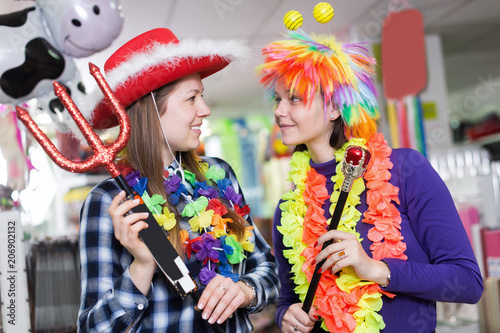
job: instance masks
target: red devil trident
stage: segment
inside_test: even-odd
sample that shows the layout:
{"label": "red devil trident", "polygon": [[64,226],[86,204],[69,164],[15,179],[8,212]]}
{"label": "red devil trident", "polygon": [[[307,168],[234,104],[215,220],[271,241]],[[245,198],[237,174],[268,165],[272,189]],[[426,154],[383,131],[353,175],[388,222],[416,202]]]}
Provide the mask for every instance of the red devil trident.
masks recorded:
{"label": "red devil trident", "polygon": [[[93,153],[87,160],[80,162],[74,162],[63,156],[49,139],[34,122],[27,111],[21,107],[16,107],[17,115],[40,144],[52,160],[60,167],[71,172],[84,173],[98,166],[104,166],[130,198],[134,198],[137,194],[131,188],[118,170],[114,161],[117,154],[125,147],[129,140],[131,128],[130,121],[125,110],[114,94],[102,75],[98,67],[89,62],[90,74],[94,77],[107,102],[119,120],[120,132],[116,141],[109,146],[105,146],[76,106],[64,87],[60,84],[54,81],[54,91],[76,123],[92,149]],[[150,213],[148,219],[149,228],[141,231],[140,236],[149,248],[159,266],[183,297],[197,287],[189,276],[188,270],[166,236],[166,232],[159,225]],[[134,212],[150,212],[145,204],[141,204],[133,209]],[[173,260],[177,265],[172,265]]]}
{"label": "red devil trident", "polygon": [[23,109],[22,107],[16,106],[17,116],[24,124],[33,135],[52,160],[60,167],[68,171],[78,173],[84,173],[89,171],[98,166],[104,166],[113,178],[121,176],[114,162],[116,156],[127,144],[129,140],[131,127],[130,122],[125,110],[116,97],[100,72],[99,68],[93,64],[89,62],[89,69],[91,74],[95,79],[104,95],[107,102],[119,120],[120,132],[117,140],[108,147],[104,145],[99,137],[92,129],[88,122],[76,106],[64,87],[56,81],[53,82],[55,95],[59,98],[74,120],[93,151],[93,155],[83,162],[77,162],[69,160],[60,153],[54,145],[35,123],[30,116],[27,110]]}
{"label": "red devil trident", "polygon": [[[76,106],[64,87],[60,84],[54,81],[54,91],[74,120],[93,151],[93,155],[86,160],[81,162],[72,161],[63,156],[45,134],[40,129],[32,119],[27,110],[16,105],[17,116],[28,129],[53,161],[62,168],[71,172],[84,173],[98,166],[104,166],[118,184],[127,194],[129,199],[137,195],[129,185],[118,170],[114,161],[116,156],[127,144],[130,137],[131,125],[125,110],[114,94],[102,75],[98,67],[89,62],[89,71],[96,81],[108,104],[119,120],[120,132],[117,140],[108,146],[104,145],[99,137]],[[196,302],[198,298],[197,287],[193,280],[189,275],[189,271],[184,263],[168,239],[166,231],[161,227],[150,213],[146,221],[150,226],[140,232],[140,237],[148,247],[159,267],[179,293],[183,297],[189,294]],[[133,212],[149,212],[146,204],[142,203],[133,209]],[[225,332],[216,322],[212,327],[215,332]]]}

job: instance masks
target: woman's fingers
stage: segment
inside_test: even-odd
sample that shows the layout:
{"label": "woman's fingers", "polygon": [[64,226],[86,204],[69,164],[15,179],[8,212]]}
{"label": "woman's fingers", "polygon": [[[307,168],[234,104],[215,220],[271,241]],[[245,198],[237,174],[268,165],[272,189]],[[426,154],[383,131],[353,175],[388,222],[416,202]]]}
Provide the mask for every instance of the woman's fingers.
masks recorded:
{"label": "woman's fingers", "polygon": [[140,199],[128,200],[125,197],[125,192],[121,191],[112,201],[108,210],[113,222],[114,233],[116,238],[120,243],[124,247],[131,252],[135,259],[139,260],[142,262],[152,262],[152,256],[146,246],[142,241],[139,236],[140,231],[148,227],[147,223],[143,221],[148,217],[149,213],[131,213],[131,209],[135,207],[140,203]]}
{"label": "woman's fingers", "polygon": [[246,295],[240,287],[230,279],[217,275],[206,287],[201,296],[197,306],[202,312],[202,317],[211,324],[216,322],[220,324],[229,318],[246,300]]}
{"label": "woman's fingers", "polygon": [[341,250],[341,251],[333,253],[332,255],[328,257],[328,258],[322,266],[322,271],[327,271],[325,270],[331,269],[332,273],[335,274],[345,267],[350,266],[352,265],[352,261],[348,254],[347,250]]}
{"label": "woman's fingers", "polygon": [[147,223],[143,222],[136,226],[137,222],[141,221],[147,218],[149,214],[140,212],[142,213],[133,213],[125,216],[119,215],[113,218],[113,223],[115,231],[115,236],[119,241],[123,241],[130,238],[131,227],[135,226],[134,231],[139,227],[139,231],[147,227]]}
{"label": "woman's fingers", "polygon": [[[222,290],[223,294],[215,306],[208,320],[211,325],[215,322],[220,324],[222,323],[233,314],[240,305],[244,302],[245,298],[240,288],[235,284],[233,282],[231,287],[227,288],[222,285],[219,285],[219,289]],[[211,308],[210,304],[206,309]]]}
{"label": "woman's fingers", "polygon": [[148,214],[146,213],[134,213],[123,218],[123,220],[119,229],[121,233],[119,240],[126,243],[138,241],[140,240],[139,236],[139,232],[149,226],[146,222],[142,221],[147,218]]}
{"label": "woman's fingers", "polygon": [[337,230],[333,230],[326,233],[318,238],[318,244],[320,245],[327,241],[332,240],[332,243],[326,247],[317,255],[315,259],[318,264],[324,260],[324,262],[321,267],[322,272],[332,268],[332,272],[336,273],[343,268],[355,264],[359,251],[364,251],[356,237],[352,234]]}
{"label": "woman's fingers", "polygon": [[121,191],[112,201],[108,210],[112,218],[117,218],[121,216],[123,216],[130,212],[130,210],[137,206],[140,202],[140,199],[126,200],[125,199],[125,192]]}
{"label": "woman's fingers", "polygon": [[321,251],[316,258],[316,262],[321,262],[329,257],[333,254],[341,251],[347,249],[345,248],[349,245],[349,241],[357,241],[354,235],[336,230],[327,232],[318,238],[318,245],[322,245],[325,241],[332,241],[332,243],[321,250]]}
{"label": "woman's fingers", "polygon": [[327,241],[332,240],[332,243],[323,249],[321,251],[315,258],[316,262],[320,263],[324,260],[320,268],[323,272],[330,269],[334,275],[342,269],[349,266],[352,267],[359,278],[371,280],[375,277],[376,269],[376,260],[374,260],[368,255],[355,235],[338,230],[333,230],[326,233],[318,238],[318,245],[322,244]]}
{"label": "woman's fingers", "polygon": [[302,310],[302,303],[295,303],[290,306],[285,313],[283,317],[282,327],[282,332],[296,333],[299,332],[306,333],[311,331],[314,325],[315,321],[311,320],[308,314]]}
{"label": "woman's fingers", "polygon": [[350,233],[338,230],[330,230],[319,237],[317,242],[319,246],[320,245],[329,240],[333,241],[333,242],[337,241],[341,241],[354,238],[355,240],[355,235]]}

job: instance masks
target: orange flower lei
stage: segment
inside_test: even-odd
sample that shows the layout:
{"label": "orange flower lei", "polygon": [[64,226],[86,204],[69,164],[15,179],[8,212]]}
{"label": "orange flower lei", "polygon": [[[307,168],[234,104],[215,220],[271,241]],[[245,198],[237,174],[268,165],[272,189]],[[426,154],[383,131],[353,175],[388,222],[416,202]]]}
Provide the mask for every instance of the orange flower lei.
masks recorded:
{"label": "orange flower lei", "polygon": [[[311,262],[321,250],[321,246],[313,246],[319,236],[324,233],[330,221],[326,221],[322,207],[328,196],[326,188],[326,178],[310,168],[308,152],[296,152],[292,158],[289,179],[295,183],[296,190],[285,193],[282,197],[284,201],[280,206],[282,213],[281,225],[277,228],[283,235],[283,244],[292,249],[284,251],[284,255],[292,266],[293,278],[296,285],[295,291],[303,302],[314,271]],[[329,270],[323,273],[315,297],[314,303],[317,313],[323,319],[322,328],[331,332],[378,332],[385,327],[383,319],[378,313],[382,306],[382,293],[392,298],[394,295],[384,291],[374,282],[360,280],[349,266],[340,271],[339,276],[332,274]],[[382,134],[375,134],[367,144],[371,157],[364,178],[368,187],[367,198],[368,210],[365,212],[363,222],[374,224],[367,236],[373,243],[370,248],[374,259],[391,258],[407,259],[404,253],[406,246],[402,241],[400,230],[401,217],[393,202],[398,202],[398,188],[389,183],[392,164],[389,159],[391,152]],[[363,180],[358,178],[354,183],[350,193],[338,229],[355,234],[361,240],[355,228],[362,214],[354,208],[360,202],[359,195],[366,189]],[[339,190],[343,177],[338,162],[337,173],[332,178],[335,184],[331,198],[332,204],[329,210],[334,211],[339,194]],[[364,146],[366,141],[362,139],[352,139],[335,153],[337,161],[341,161],[346,147],[353,144]]]}

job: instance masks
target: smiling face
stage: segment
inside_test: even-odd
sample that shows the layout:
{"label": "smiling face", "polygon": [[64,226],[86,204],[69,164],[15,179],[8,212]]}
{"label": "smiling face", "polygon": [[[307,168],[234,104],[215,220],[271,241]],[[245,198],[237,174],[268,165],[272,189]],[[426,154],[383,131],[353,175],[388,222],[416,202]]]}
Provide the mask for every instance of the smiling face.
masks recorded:
{"label": "smiling face", "polygon": [[[339,111],[329,107],[327,111],[327,119],[325,119],[325,115],[322,103],[322,99],[317,93],[312,101],[304,102],[300,96],[291,95],[289,90],[282,84],[277,84],[275,91],[276,104],[275,115],[275,120],[281,130],[283,144],[289,146],[301,144],[306,144],[309,150],[312,154],[316,152],[320,153],[326,151],[331,152],[331,148],[329,142],[333,126],[332,120],[337,119],[340,115]],[[333,118],[329,117],[333,114]]]}
{"label": "smiling face", "polygon": [[77,58],[85,57],[102,50],[111,45],[114,40],[119,34],[122,28],[124,19],[122,9],[118,0],[97,0],[90,2],[86,0],[70,0],[66,1],[52,0],[39,0],[38,4],[44,15],[45,19],[57,46],[58,50],[67,55]]}
{"label": "smiling face", "polygon": [[[173,91],[169,94],[165,106],[166,110],[161,117],[161,122],[170,146],[173,152],[194,150],[198,148],[200,144],[201,127],[204,118],[209,116],[212,113],[203,100],[202,95],[204,88],[198,72],[185,77],[179,80]],[[165,158],[171,155],[168,153],[164,153]]]}

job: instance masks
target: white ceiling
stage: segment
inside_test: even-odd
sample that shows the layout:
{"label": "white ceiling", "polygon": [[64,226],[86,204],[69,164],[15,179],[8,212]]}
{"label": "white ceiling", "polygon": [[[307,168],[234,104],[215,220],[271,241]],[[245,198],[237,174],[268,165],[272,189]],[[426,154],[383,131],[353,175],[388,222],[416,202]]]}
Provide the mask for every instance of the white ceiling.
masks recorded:
{"label": "white ceiling", "polygon": [[[255,66],[263,60],[260,51],[265,44],[278,38],[281,33],[287,33],[282,21],[284,14],[290,10],[296,10],[302,13],[304,20],[303,29],[308,32],[334,32],[344,41],[356,39],[358,41],[379,39],[383,20],[387,14],[390,0],[360,0],[350,1],[344,0],[330,1],[335,11],[335,16],[329,24],[321,24],[315,21],[312,15],[313,8],[319,1],[301,0],[121,0],[124,16],[124,26],[119,36],[111,46],[104,50],[87,58],[77,60],[78,67],[85,81],[88,60],[101,67],[109,55],[127,40],[147,30],[158,27],[166,27],[172,30],[179,39],[189,37],[221,39],[226,38],[246,40],[253,53],[252,59],[246,63],[244,67],[231,66],[216,75],[205,80],[205,97],[211,108],[224,110],[219,115],[239,109],[241,113],[262,106],[263,95],[254,71]],[[411,6],[421,11],[423,15],[426,33],[439,33],[442,37],[449,90],[456,90],[471,85],[481,70],[500,75],[500,41],[497,34],[500,30],[500,0],[408,0]],[[30,1],[1,0],[3,13],[14,7],[33,5]],[[490,60],[476,61],[477,57]],[[469,64],[465,67],[462,59]]]}

